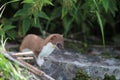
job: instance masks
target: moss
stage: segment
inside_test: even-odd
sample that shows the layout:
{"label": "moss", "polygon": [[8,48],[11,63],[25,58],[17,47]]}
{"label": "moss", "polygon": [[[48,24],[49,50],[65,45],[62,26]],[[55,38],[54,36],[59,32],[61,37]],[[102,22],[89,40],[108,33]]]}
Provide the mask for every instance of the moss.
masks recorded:
{"label": "moss", "polygon": [[111,76],[106,73],[104,76],[104,79],[102,80],[116,80],[116,77],[113,75],[111,75]]}
{"label": "moss", "polygon": [[76,74],[74,78],[72,79],[75,80],[92,80],[88,75],[83,72],[83,70],[79,69]]}
{"label": "moss", "polygon": [[[88,76],[88,75],[83,72],[83,70],[79,69],[75,75],[76,76],[72,79],[75,80],[92,80],[92,78]],[[108,75],[107,72],[104,76],[104,79],[102,80],[116,80],[116,77],[113,75]],[[98,78],[97,80],[99,80]]]}

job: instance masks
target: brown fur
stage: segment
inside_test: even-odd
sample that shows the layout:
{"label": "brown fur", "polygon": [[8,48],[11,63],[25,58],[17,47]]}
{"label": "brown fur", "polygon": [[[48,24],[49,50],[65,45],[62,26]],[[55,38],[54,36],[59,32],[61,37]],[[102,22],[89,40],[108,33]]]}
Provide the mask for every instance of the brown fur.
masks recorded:
{"label": "brown fur", "polygon": [[52,34],[45,39],[43,39],[38,36],[33,34],[30,34],[26,36],[23,40],[20,47],[20,51],[21,51],[26,48],[30,49],[31,50],[35,53],[36,56],[36,58],[43,47],[45,45],[49,42],[50,42],[56,45],[59,44],[61,44],[63,49],[64,45],[63,47],[63,36],[59,34]]}

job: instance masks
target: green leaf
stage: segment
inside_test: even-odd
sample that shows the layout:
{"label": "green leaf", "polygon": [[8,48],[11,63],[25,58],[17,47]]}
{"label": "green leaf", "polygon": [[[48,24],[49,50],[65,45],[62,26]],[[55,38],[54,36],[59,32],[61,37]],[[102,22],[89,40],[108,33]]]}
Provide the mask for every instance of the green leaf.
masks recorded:
{"label": "green leaf", "polygon": [[0,80],[6,80],[3,78],[4,77],[0,78]]}
{"label": "green leaf", "polygon": [[28,15],[27,12],[28,14],[28,10],[26,9],[21,9],[17,11],[14,15],[14,17],[23,16],[24,15]]}
{"label": "green leaf", "polygon": [[[12,63],[9,61],[0,53],[0,72],[1,70],[4,74],[2,77],[7,79],[10,80],[11,80],[11,78],[14,80],[26,80],[28,79],[24,77],[21,73],[18,68],[20,68],[15,66],[18,66],[14,63]],[[0,79],[1,80],[1,78]]]}
{"label": "green leaf", "polygon": [[32,25],[33,26],[36,28],[40,28],[41,24],[40,23],[39,18],[33,18],[35,19],[31,19]]}
{"label": "green leaf", "polygon": [[22,3],[34,3],[34,0],[23,0]]}
{"label": "green leaf", "polygon": [[6,33],[8,36],[9,37],[12,39],[15,39],[17,35],[17,31],[13,30],[9,30],[11,31],[7,31]]}
{"label": "green leaf", "polygon": [[5,32],[14,28],[15,28],[15,26],[9,25],[5,25],[3,28],[3,29]]}
{"label": "green leaf", "polygon": [[108,11],[109,7],[109,0],[102,0],[103,4],[103,8],[104,6],[106,13]]}
{"label": "green leaf", "polygon": [[30,21],[27,17],[26,19],[24,19],[22,23],[22,27],[23,35],[27,34],[26,33],[30,28]]}
{"label": "green leaf", "polygon": [[78,1],[75,0],[63,0],[62,3],[62,18],[74,7],[76,2]]}
{"label": "green leaf", "polygon": [[3,25],[2,23],[0,26],[0,29],[2,29]]}
{"label": "green leaf", "polygon": [[39,17],[49,20],[50,19],[45,12],[41,11],[40,11],[38,15]]}
{"label": "green leaf", "polygon": [[5,35],[5,34],[4,30],[0,29],[0,33],[1,37],[3,35]]}
{"label": "green leaf", "polygon": [[42,2],[43,5],[48,4],[49,5],[53,5],[51,1],[52,0],[40,0],[38,1]]}
{"label": "green leaf", "polygon": [[69,19],[65,17],[63,20],[64,29],[65,31],[64,30],[65,37],[71,28],[71,25],[73,21],[73,17],[72,19]]}
{"label": "green leaf", "polygon": [[105,49],[105,41],[104,34],[104,30],[102,20],[98,11],[96,11],[97,19],[98,17],[98,22],[100,26],[102,37],[104,47]]}
{"label": "green leaf", "polygon": [[62,9],[62,19],[68,12],[68,8],[67,10],[64,6]]}
{"label": "green leaf", "polygon": [[19,9],[14,15],[14,17],[23,17],[24,18],[29,16],[31,12],[31,7],[34,5],[28,4],[24,4],[22,9]]}

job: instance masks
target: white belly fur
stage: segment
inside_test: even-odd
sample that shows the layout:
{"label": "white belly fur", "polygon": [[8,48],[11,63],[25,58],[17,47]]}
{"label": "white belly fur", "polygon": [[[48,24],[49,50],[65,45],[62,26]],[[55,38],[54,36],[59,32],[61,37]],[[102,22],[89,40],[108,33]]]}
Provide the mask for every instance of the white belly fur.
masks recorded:
{"label": "white belly fur", "polygon": [[46,44],[43,48],[39,54],[37,59],[37,63],[39,66],[43,65],[44,61],[44,57],[48,57],[55,49],[56,46],[51,43],[52,42],[50,42]]}

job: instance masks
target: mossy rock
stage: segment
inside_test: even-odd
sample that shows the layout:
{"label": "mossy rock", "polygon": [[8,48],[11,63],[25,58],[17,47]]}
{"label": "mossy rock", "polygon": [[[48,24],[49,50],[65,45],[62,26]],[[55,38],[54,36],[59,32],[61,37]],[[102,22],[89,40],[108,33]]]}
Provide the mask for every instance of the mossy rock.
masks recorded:
{"label": "mossy rock", "polygon": [[92,80],[91,77],[89,77],[85,72],[84,74],[83,70],[79,69],[81,70],[78,70],[74,78],[72,79],[75,80]]}
{"label": "mossy rock", "polygon": [[106,73],[104,76],[104,79],[102,80],[116,80],[116,77],[113,75],[111,75],[111,76]]}

